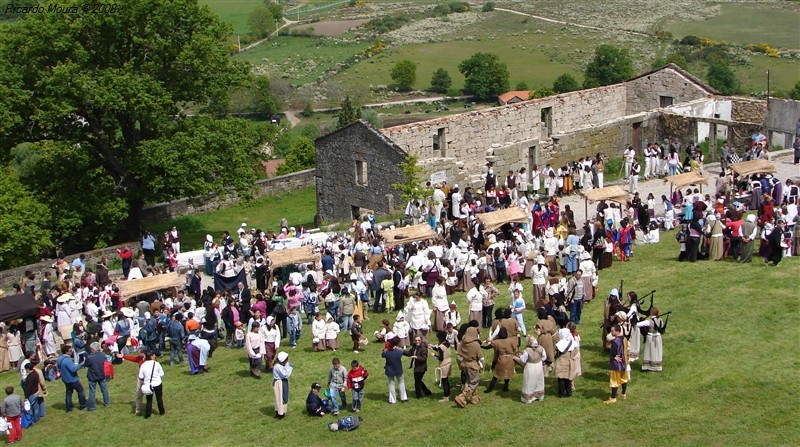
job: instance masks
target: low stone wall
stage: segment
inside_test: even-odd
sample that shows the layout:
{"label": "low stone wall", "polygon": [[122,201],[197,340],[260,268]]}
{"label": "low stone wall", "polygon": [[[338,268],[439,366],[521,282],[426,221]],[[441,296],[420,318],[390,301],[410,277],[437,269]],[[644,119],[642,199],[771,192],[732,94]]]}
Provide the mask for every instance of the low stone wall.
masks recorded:
{"label": "low stone wall", "polygon": [[[52,266],[56,259],[48,259],[37,263],[3,271],[0,271],[0,289],[10,292],[13,291],[12,285],[21,282],[26,271],[33,271],[36,275],[34,282],[38,290],[39,285],[44,277],[45,271],[50,271],[53,275],[53,281],[55,277],[55,271]],[[141,248],[140,242],[136,242],[130,242],[99,249],[73,254],[66,257],[67,262],[70,263],[82,253],[86,256],[85,262],[87,267],[93,269],[96,264],[103,256],[107,257],[111,261],[118,258],[117,251],[128,244],[136,255]]]}
{"label": "low stone wall", "polygon": [[[142,211],[142,223],[151,224],[171,220],[182,216],[198,214],[238,203],[240,199],[236,194],[213,194],[203,197],[183,198],[146,207]],[[287,192],[310,187],[315,185],[315,168],[286,175],[260,180],[255,183],[254,198],[258,198]]]}

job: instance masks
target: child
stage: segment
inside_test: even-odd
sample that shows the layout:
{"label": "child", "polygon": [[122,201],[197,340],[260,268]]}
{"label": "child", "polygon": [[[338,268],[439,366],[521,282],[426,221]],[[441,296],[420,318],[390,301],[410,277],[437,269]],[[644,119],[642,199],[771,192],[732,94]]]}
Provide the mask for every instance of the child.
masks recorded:
{"label": "child", "polygon": [[8,423],[8,444],[12,444],[22,439],[22,428],[20,423],[23,410],[23,401],[21,397],[14,393],[14,389],[11,385],[5,388],[6,397],[4,398],[0,407],[0,411]]}
{"label": "child", "polygon": [[234,337],[236,349],[241,349],[244,345],[245,334],[245,330],[240,320],[234,323],[235,329]]}
{"label": "child", "polygon": [[390,327],[389,328],[390,322],[388,319],[383,319],[381,323],[382,323],[383,327],[381,329],[374,332],[374,336],[377,342],[381,343],[386,341],[386,334],[392,331]]}
{"label": "child", "polygon": [[359,354],[359,350],[358,352],[361,336],[362,338],[363,330],[360,320],[360,316],[356,314],[353,317],[353,322],[350,331],[351,336],[353,343],[353,351],[355,354]]}
{"label": "child", "polygon": [[287,319],[289,336],[290,340],[290,344],[292,348],[296,348],[297,344],[297,340],[300,338],[302,330],[302,319],[298,311],[298,307],[291,307]]}
{"label": "child", "polygon": [[405,349],[410,344],[409,337],[410,326],[404,319],[404,313],[401,311],[399,311],[392,332],[399,338],[399,342],[398,347]]}
{"label": "child", "polygon": [[393,294],[394,288],[394,282],[392,278],[386,278],[381,283],[381,287],[382,295],[380,299],[384,301],[378,303],[379,305],[383,304],[389,312],[394,311],[394,298]]}
{"label": "child", "polygon": [[339,358],[333,358],[332,365],[329,369],[327,380],[330,400],[329,403],[334,416],[339,415],[339,403],[341,398],[341,406],[346,408],[346,395],[345,393],[348,375],[347,371],[341,364]]}
{"label": "child", "polygon": [[323,400],[319,395],[321,388],[321,384],[314,382],[312,386],[306,401],[306,407],[309,415],[314,416],[325,416],[325,404]]}
{"label": "child", "polygon": [[675,236],[680,245],[680,253],[677,261],[684,261],[687,257],[687,243],[688,233],[686,224],[682,224],[681,229],[677,232]]}
{"label": "child", "polygon": [[367,370],[359,365],[358,360],[353,360],[351,363],[351,369],[347,376],[347,385],[350,390],[352,390],[352,401],[353,399],[352,411],[360,414],[360,411],[363,399],[365,382],[369,374]]}
{"label": "child", "polygon": [[325,339],[327,324],[322,318],[322,313],[316,313],[315,318],[312,324],[312,346],[314,351],[326,351],[326,346]]}
{"label": "child", "polygon": [[325,325],[325,345],[326,349],[332,349],[335,353],[338,346],[338,335],[340,331],[340,327],[338,323],[334,321],[334,317],[327,313],[327,322]]}

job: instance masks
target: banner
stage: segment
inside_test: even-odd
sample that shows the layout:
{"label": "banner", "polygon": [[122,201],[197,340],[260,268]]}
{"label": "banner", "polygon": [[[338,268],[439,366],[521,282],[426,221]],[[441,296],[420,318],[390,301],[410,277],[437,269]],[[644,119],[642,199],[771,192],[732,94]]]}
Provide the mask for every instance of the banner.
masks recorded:
{"label": "banner", "polygon": [[214,285],[215,291],[219,292],[223,292],[226,288],[230,288],[232,290],[236,290],[238,287],[238,283],[242,282],[246,291],[248,288],[246,273],[244,269],[241,269],[236,276],[230,277],[225,277],[216,272],[214,275]]}

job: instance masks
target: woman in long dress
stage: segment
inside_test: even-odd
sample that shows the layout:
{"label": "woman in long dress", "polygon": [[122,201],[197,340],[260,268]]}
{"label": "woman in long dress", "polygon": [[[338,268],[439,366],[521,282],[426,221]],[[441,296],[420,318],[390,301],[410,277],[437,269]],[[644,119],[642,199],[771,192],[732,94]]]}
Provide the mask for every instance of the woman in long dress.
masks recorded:
{"label": "woman in long dress", "polygon": [[289,378],[293,371],[293,366],[288,363],[288,355],[285,351],[277,354],[277,360],[273,370],[273,386],[275,401],[275,417],[279,419],[284,418],[288,410],[289,390]]}
{"label": "woman in long dress", "polygon": [[724,255],[723,244],[723,226],[714,214],[708,216],[708,232],[710,233],[709,246],[709,260],[714,261],[722,260]]}
{"label": "woman in long dress", "polygon": [[0,325],[0,372],[9,371],[11,368],[8,342],[8,338],[6,337],[5,328],[3,325]]}
{"label": "woman in long dress", "polygon": [[558,383],[558,398],[572,397],[572,380],[574,377],[574,356],[575,344],[571,332],[568,328],[563,328],[559,330],[557,335],[552,336],[556,348],[554,369]]}
{"label": "woman in long dress", "polygon": [[9,359],[13,367],[17,366],[19,361],[21,361],[24,357],[24,353],[22,349],[21,338],[21,334],[17,326],[12,326],[9,331],[6,335],[8,341],[9,353]]}
{"label": "woman in long dress", "polygon": [[664,322],[660,319],[658,308],[654,307],[651,310],[651,317],[637,324],[638,327],[647,327],[648,329],[644,349],[642,367],[642,371],[662,371],[663,347],[660,330],[663,330]]}
{"label": "woman in long dress", "polygon": [[541,254],[536,256],[535,265],[532,269],[531,272],[533,288],[533,308],[538,309],[543,306],[545,299],[547,295],[546,290],[548,282],[548,278],[549,270],[546,266],[546,260]]}
{"label": "woman in long dress", "polygon": [[534,336],[530,335],[527,338],[527,346],[520,356],[515,358],[516,362],[524,367],[521,396],[521,401],[527,404],[539,400],[544,400],[545,388],[543,362],[546,358],[546,354],[543,348],[539,346],[538,342]]}

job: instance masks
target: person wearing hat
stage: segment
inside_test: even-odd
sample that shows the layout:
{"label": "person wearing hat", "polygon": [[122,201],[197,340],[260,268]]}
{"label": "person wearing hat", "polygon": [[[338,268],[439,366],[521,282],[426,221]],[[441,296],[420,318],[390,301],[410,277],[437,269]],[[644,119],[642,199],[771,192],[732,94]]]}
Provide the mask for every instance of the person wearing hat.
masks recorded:
{"label": "person wearing hat", "polygon": [[45,355],[49,357],[56,354],[57,352],[55,341],[53,326],[53,318],[47,314],[39,318],[41,322],[40,338]]}
{"label": "person wearing hat", "polygon": [[207,339],[200,338],[196,335],[193,334],[188,337],[187,352],[191,374],[196,374],[209,371],[208,364],[207,366],[211,346]]}
{"label": "person wearing hat", "polygon": [[288,363],[288,353],[284,352],[279,352],[276,358],[276,362],[273,369],[273,387],[275,399],[275,417],[279,419],[284,418],[288,410],[289,392],[289,379],[293,371],[293,366]]}
{"label": "person wearing hat", "polygon": [[523,367],[523,377],[521,395],[521,401],[527,404],[544,399],[545,389],[543,362],[546,358],[546,352],[539,344],[536,338],[532,334],[526,337],[527,343],[526,347],[520,355],[514,358],[515,362]]}
{"label": "person wearing hat", "polygon": [[306,400],[306,408],[309,415],[314,416],[323,416],[326,414],[325,411],[326,406],[323,400],[320,396],[321,386],[319,383],[315,382],[312,385]]}
{"label": "person wearing hat", "polygon": [[69,343],[71,339],[70,335],[72,328],[71,308],[69,302],[74,299],[74,295],[64,290],[56,299],[56,317],[55,319],[59,333],[64,341],[64,342]]}
{"label": "person wearing hat", "polygon": [[[741,223],[738,234],[742,241],[741,248],[741,253],[739,259],[739,263],[748,263],[752,261],[753,248],[758,234],[758,228],[756,224],[756,215],[752,214],[749,214],[744,222]],[[799,228],[794,231],[800,230]]]}
{"label": "person wearing hat", "polygon": [[480,338],[479,321],[474,319],[465,325],[464,334],[461,338],[461,342],[457,352],[457,357],[459,365],[459,369],[463,372],[463,376],[466,380],[462,388],[462,393],[457,396],[454,400],[458,407],[464,408],[468,402],[475,404],[479,403],[480,399],[476,393],[480,380],[481,365],[480,360],[482,356]]}
{"label": "person wearing hat", "polygon": [[[396,318],[396,321],[393,326],[392,331],[398,339],[397,345],[401,348],[405,348],[410,345],[409,338],[410,326],[408,322],[405,321],[405,315],[403,311],[399,311]],[[389,340],[388,334],[386,339]]]}

